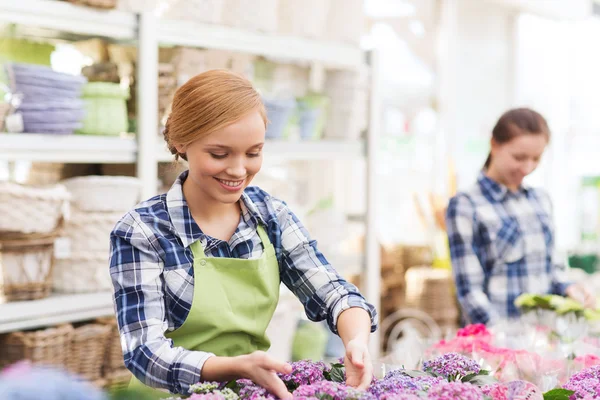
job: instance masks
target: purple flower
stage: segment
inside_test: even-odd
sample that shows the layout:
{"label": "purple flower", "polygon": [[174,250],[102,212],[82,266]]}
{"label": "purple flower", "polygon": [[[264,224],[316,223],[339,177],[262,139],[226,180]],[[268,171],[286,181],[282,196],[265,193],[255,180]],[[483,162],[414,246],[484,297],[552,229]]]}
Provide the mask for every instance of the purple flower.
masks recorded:
{"label": "purple flower", "polygon": [[276,398],[265,389],[255,384],[251,380],[245,379],[241,379],[236,381],[240,388],[239,393],[239,398],[243,400],[259,400],[264,399],[275,400]]}
{"label": "purple flower", "polygon": [[332,400],[376,400],[375,396],[368,392],[363,392],[339,383],[327,381],[322,381],[309,385],[304,385],[295,390],[293,394],[295,399],[303,399],[312,398]]}
{"label": "purple flower", "polygon": [[431,400],[452,400],[456,399],[467,400],[483,400],[484,396],[482,391],[478,387],[468,383],[454,382],[445,382],[433,387],[429,390],[427,398]]}
{"label": "purple flower", "polygon": [[380,397],[379,396],[379,400],[421,400],[424,398],[412,392],[402,392],[400,393],[395,393],[385,394]]}
{"label": "purple flower", "polygon": [[328,370],[326,365],[322,362],[302,361],[298,361],[291,364],[292,368],[292,372],[289,374],[280,374],[279,376],[283,381],[296,387],[302,385],[309,385],[324,380],[324,372]]}
{"label": "purple flower", "polygon": [[189,400],[223,400],[225,399],[222,395],[218,393],[199,394],[193,393],[189,398]]}
{"label": "purple flower", "polygon": [[427,372],[431,372],[444,377],[451,381],[453,381],[470,374],[478,374],[480,371],[480,367],[477,362],[462,355],[457,353],[448,353],[432,360],[424,362],[423,370]]}
{"label": "purple flower", "polygon": [[575,392],[571,399],[583,398],[587,395],[600,396],[600,365],[596,365],[581,371],[571,376],[564,386],[564,388]]}
{"label": "purple flower", "polygon": [[445,379],[440,377],[421,376],[415,377],[411,377],[403,373],[403,370],[395,370],[388,373],[384,378],[373,383],[368,391],[380,399],[385,394],[403,394],[428,391],[431,387],[445,381]]}

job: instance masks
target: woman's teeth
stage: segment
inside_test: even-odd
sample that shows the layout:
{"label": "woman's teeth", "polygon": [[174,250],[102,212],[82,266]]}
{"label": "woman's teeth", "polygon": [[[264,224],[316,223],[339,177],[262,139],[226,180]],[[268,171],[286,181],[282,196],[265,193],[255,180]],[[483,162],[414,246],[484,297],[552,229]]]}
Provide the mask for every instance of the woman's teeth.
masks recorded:
{"label": "woman's teeth", "polygon": [[230,181],[219,179],[217,177],[217,180],[227,186],[232,187],[236,187],[240,186],[243,182],[243,180],[239,181]]}

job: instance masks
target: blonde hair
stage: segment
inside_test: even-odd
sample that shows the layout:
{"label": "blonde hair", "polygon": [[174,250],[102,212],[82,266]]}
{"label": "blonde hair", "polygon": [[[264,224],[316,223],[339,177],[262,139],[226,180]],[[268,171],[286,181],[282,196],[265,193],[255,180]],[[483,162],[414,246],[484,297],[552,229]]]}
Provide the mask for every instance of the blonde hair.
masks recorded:
{"label": "blonde hair", "polygon": [[239,120],[253,111],[258,111],[266,125],[267,121],[266,112],[260,96],[248,79],[227,70],[210,70],[193,77],[176,91],[172,105],[172,110],[167,120],[163,134],[165,140],[171,153],[186,160],[186,155],[178,152],[175,146],[186,146],[196,140],[225,127]]}

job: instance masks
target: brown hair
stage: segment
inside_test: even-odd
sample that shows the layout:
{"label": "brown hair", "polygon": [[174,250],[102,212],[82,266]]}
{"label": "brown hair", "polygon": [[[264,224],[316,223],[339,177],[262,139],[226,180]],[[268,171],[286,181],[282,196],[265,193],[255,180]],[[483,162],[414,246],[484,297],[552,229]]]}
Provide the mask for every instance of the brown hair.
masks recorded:
{"label": "brown hair", "polygon": [[163,134],[165,140],[171,153],[186,160],[187,156],[177,151],[176,145],[186,146],[196,140],[237,121],[252,111],[258,111],[265,122],[265,127],[267,122],[266,111],[259,94],[246,78],[226,70],[210,70],[193,77],[176,91],[172,105],[172,110],[166,122]]}
{"label": "brown hair", "polygon": [[[492,136],[495,141],[500,144],[509,142],[514,138],[526,134],[542,134],[546,136],[549,141],[550,137],[550,131],[547,123],[543,116],[534,110],[527,108],[517,108],[505,112],[500,118],[493,129]],[[487,169],[490,165],[492,156],[490,152],[483,168]]]}

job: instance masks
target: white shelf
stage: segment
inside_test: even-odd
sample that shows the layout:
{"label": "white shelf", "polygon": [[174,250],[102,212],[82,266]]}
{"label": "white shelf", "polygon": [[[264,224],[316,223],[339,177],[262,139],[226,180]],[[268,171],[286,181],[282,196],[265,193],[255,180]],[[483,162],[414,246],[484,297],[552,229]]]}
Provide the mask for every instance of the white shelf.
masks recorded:
{"label": "white shelf", "polygon": [[[267,140],[264,149],[264,155],[267,160],[277,160],[281,159],[290,160],[332,160],[355,159],[364,157],[364,142],[357,140],[353,141],[335,140],[301,141]],[[159,162],[170,162],[174,160],[174,156],[168,151],[165,144],[160,144],[158,159]]]}
{"label": "white shelf", "polygon": [[0,133],[0,160],[7,161],[25,160],[35,162],[87,163],[134,163],[136,159],[137,145],[135,139],[129,138],[74,135],[55,135],[22,133],[18,134]]}
{"label": "white shelf", "polygon": [[62,295],[53,295],[47,298],[33,301],[10,302],[0,305],[0,333],[44,327],[64,323],[83,321],[100,317],[114,315],[114,311],[111,292],[99,292],[101,293]]}
{"label": "white shelf", "polygon": [[175,45],[216,49],[247,53],[284,60],[297,61],[308,63],[319,62],[329,67],[338,68],[357,68],[365,63],[364,54],[359,47],[342,43],[328,42],[297,37],[264,34],[220,25],[202,24],[189,21],[171,20],[159,20],[158,33],[158,42],[164,45]]}
{"label": "white shelf", "polygon": [[0,0],[0,23],[11,23],[50,29],[82,35],[110,37],[117,39],[135,39],[137,34],[137,18],[135,14],[114,10],[105,11],[88,7],[78,6],[69,3],[52,0]]}

